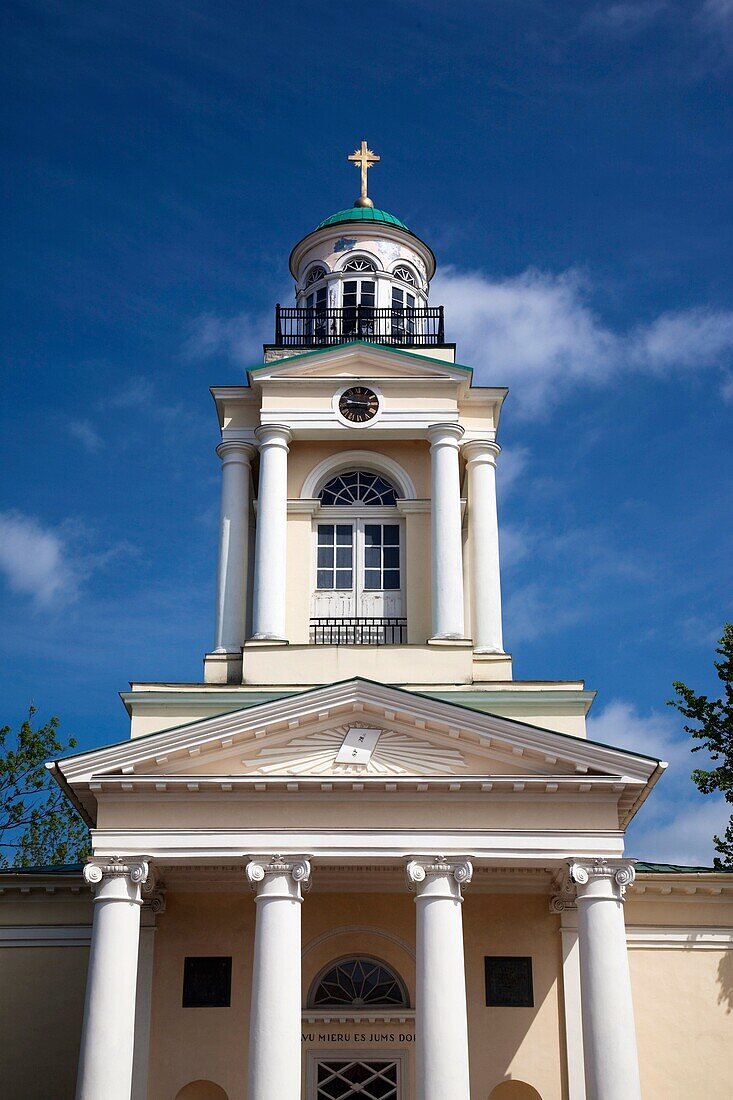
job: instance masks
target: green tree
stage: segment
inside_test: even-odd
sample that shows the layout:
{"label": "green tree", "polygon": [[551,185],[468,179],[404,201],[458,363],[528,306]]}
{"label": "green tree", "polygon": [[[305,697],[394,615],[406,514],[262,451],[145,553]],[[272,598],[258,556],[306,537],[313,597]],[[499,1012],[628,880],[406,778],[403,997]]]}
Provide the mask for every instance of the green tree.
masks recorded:
{"label": "green tree", "polygon": [[35,708],[31,707],[27,718],[15,733],[10,726],[0,727],[0,867],[46,865],[79,862],[89,854],[89,835],[87,826],[44,766],[47,759],[60,755],[77,744],[72,737],[65,744],[58,735],[59,719],[53,716],[46,724],[34,727]]}
{"label": "green tree", "polygon": [[[693,746],[693,752],[706,748],[715,766],[709,769],[694,769],[692,778],[701,793],[721,792],[729,804],[733,804],[733,624],[726,623],[716,651],[722,659],[714,662],[718,677],[723,685],[722,698],[711,700],[705,695],[696,695],[690,687],[678,681],[673,684],[678,697],[668,702],[696,725],[686,725],[684,730],[701,743]],[[714,860],[715,870],[733,872],[733,815],[732,813],[723,837],[714,836],[714,845],[718,855]]]}

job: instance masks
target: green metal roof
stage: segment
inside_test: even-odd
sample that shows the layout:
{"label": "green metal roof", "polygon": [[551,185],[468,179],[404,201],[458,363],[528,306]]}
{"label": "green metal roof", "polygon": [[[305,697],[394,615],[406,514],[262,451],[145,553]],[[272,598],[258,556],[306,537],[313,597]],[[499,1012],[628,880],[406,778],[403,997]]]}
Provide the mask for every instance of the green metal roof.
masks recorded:
{"label": "green metal roof", "polygon": [[638,861],[635,866],[636,871],[642,873],[690,874],[693,873],[715,873],[715,869],[711,867],[660,863],[654,863],[643,861]]}
{"label": "green metal roof", "polygon": [[403,222],[391,213],[371,207],[353,207],[340,211],[323,220],[316,228],[317,229],[340,223],[357,222],[375,222],[394,226],[406,231],[411,232]]}

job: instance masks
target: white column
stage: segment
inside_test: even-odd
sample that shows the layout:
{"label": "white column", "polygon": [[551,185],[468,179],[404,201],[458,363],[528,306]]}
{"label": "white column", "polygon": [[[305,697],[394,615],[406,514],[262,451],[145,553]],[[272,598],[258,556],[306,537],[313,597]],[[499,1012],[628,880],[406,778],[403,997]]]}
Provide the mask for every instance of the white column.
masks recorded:
{"label": "white column", "polygon": [[125,861],[113,857],[107,860],[92,860],[84,868],[84,879],[95,888],[93,921],[76,1097],[82,1100],[130,1100],[132,1075],[135,1021],[135,1007],[141,899],[141,886],[147,878],[148,866],[145,861]]}
{"label": "white column", "polygon": [[256,894],[257,906],[252,983],[248,1070],[248,1100],[301,1100],[301,915],[302,891],[309,883],[310,866],[307,860],[273,857],[256,857],[247,864],[246,875]]}
{"label": "white column", "polygon": [[461,886],[471,882],[472,864],[466,860],[455,861],[438,858],[433,862],[412,859],[407,865],[408,886],[416,893],[416,1032],[417,1096],[422,1100],[470,1100],[466,988],[461,907],[462,903]]}
{"label": "white column", "polygon": [[142,891],[142,905],[138,959],[131,1100],[148,1100],[148,1090],[151,1010],[152,1006],[154,951],[157,916],[165,911],[165,892],[156,882],[152,869]]}
{"label": "white column", "polygon": [[435,424],[428,430],[431,458],[432,502],[431,513],[432,543],[432,626],[434,639],[458,639],[464,637],[462,539],[461,506],[459,468],[459,443],[464,429],[456,423]]}
{"label": "white column", "polygon": [[473,635],[475,651],[487,653],[503,653],[500,570],[496,489],[496,459],[501,449],[493,440],[479,439],[465,443],[462,449],[467,461],[468,483],[468,517],[473,605]]}
{"label": "white column", "polygon": [[250,464],[255,448],[247,443],[235,441],[224,441],[216,449],[222,463],[222,476],[218,572],[216,597],[215,652],[240,652],[245,640],[249,519],[251,473]]}
{"label": "white column", "polygon": [[576,887],[577,899],[584,1056],[587,1100],[640,1100],[641,1094],[623,909],[624,889],[634,880],[635,874],[632,861],[598,859],[590,861],[574,861],[569,864],[569,877]]}
{"label": "white column", "polygon": [[582,1023],[580,965],[578,935],[578,916],[574,886],[566,876],[558,885],[550,900],[550,912],[559,915],[562,952],[562,979],[566,1058],[567,1090],[568,1100],[586,1100]]}
{"label": "white column", "polygon": [[287,503],[287,466],[288,444],[291,437],[291,431],[284,425],[266,425],[258,427],[255,433],[260,441],[260,462],[256,525],[254,590],[253,595],[253,639],[285,640]]}

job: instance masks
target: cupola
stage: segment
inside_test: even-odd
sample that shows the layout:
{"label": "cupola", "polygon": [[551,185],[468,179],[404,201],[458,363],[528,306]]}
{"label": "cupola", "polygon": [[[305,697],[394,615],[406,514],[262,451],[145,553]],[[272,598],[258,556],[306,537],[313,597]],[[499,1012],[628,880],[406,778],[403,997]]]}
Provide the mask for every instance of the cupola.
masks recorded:
{"label": "cupola", "polygon": [[396,215],[375,207],[367,192],[367,170],[380,159],[363,141],[360,148],[348,158],[361,169],[361,193],[354,206],[337,212],[324,219],[291,250],[290,271],[295,283],[295,306],[277,306],[274,350],[341,344],[359,339],[381,344],[414,348],[444,345],[443,308],[429,305],[429,287],[437,265],[432,250]]}

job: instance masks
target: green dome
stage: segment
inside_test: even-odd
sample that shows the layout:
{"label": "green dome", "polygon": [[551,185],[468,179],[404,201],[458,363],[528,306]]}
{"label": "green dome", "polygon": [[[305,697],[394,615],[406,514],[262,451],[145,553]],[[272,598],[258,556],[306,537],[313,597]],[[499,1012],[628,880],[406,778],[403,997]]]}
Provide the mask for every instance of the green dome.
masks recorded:
{"label": "green dome", "polygon": [[319,229],[340,223],[359,222],[373,222],[391,225],[409,232],[408,227],[397,217],[385,211],[369,207],[353,207],[337,212],[324,220],[315,229]]}

